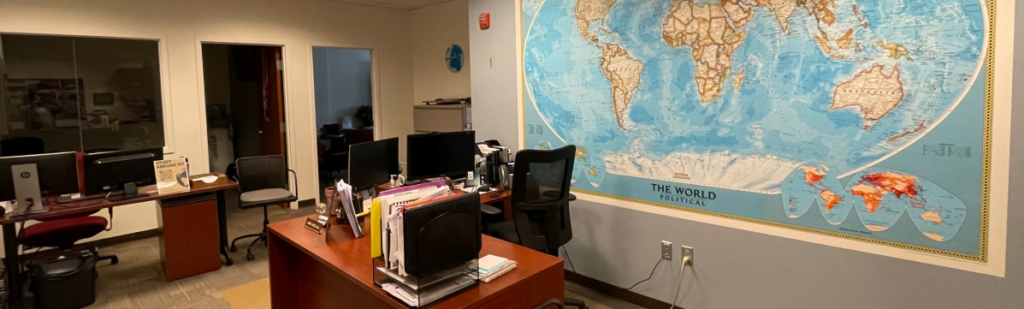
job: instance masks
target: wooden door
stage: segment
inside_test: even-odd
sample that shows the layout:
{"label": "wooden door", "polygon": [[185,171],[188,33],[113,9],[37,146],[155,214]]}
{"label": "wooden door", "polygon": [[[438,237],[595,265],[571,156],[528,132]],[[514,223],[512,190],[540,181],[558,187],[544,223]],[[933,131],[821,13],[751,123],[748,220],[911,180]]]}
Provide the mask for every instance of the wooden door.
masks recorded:
{"label": "wooden door", "polygon": [[261,150],[263,155],[286,155],[285,136],[285,124],[283,90],[282,55],[280,47],[263,47],[261,51],[262,83],[261,89],[262,93],[262,103],[260,117]]}

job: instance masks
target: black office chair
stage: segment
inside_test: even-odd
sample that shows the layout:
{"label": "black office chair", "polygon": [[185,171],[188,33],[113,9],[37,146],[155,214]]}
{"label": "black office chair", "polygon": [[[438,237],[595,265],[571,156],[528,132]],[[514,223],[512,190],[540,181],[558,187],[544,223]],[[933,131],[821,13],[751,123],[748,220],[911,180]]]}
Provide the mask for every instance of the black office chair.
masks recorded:
{"label": "black office chair", "polygon": [[533,309],[545,309],[551,306],[554,306],[559,309],[565,308],[564,307],[561,302],[557,299],[550,299],[541,304],[534,307]]}
{"label": "black office chair", "polygon": [[[235,238],[232,242],[230,249],[233,253],[237,250],[236,242],[242,239],[256,237],[248,247],[246,259],[254,261],[255,257],[252,253],[252,247],[261,240],[266,244],[267,240],[267,232],[266,227],[269,223],[267,206],[277,204],[293,202],[297,200],[298,190],[296,175],[294,171],[286,168],[285,159],[280,155],[266,156],[240,158],[236,160],[237,174],[240,194],[239,201],[239,208],[246,209],[263,206],[264,216],[263,227],[261,233],[246,235]],[[295,191],[294,195],[290,190],[287,173],[291,173]]]}
{"label": "black office chair", "polygon": [[28,155],[41,154],[45,153],[45,145],[43,139],[35,137],[21,137],[19,138],[13,138],[0,141],[0,156],[15,156]]}
{"label": "black office chair", "polygon": [[[570,199],[576,197],[569,193],[571,177],[576,151],[574,144],[554,150],[524,150],[517,153],[513,179],[512,204],[513,220],[499,223],[491,224],[490,230],[498,237],[558,257],[558,249],[572,239],[571,217],[568,208]],[[582,301],[566,298],[566,305],[581,308],[588,308]]]}

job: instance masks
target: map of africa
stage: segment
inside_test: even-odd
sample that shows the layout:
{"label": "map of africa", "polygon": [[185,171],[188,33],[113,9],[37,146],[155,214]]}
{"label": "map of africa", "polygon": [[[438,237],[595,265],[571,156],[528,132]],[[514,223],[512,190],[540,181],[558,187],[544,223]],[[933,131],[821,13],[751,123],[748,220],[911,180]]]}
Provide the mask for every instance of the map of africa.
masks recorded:
{"label": "map of africa", "polygon": [[[546,149],[572,143],[578,148],[573,187],[611,196],[660,203],[667,201],[737,217],[784,222],[800,220],[817,204],[824,227],[848,228],[850,213],[858,214],[860,231],[882,235],[908,213],[923,245],[945,242],[956,235],[967,213],[979,212],[979,202],[967,205],[911,167],[876,168],[900,152],[924,152],[906,150],[952,117],[974,117],[954,125],[965,125],[964,136],[939,135],[950,140],[981,139],[985,129],[979,111],[984,111],[983,81],[990,22],[985,0],[522,0],[522,46],[526,147]],[[719,210],[707,205],[707,196],[690,196],[685,189],[714,193],[720,201],[729,191],[775,196],[772,206],[783,200],[781,219],[766,219],[768,210]],[[658,196],[632,196],[632,185],[621,185],[608,178],[650,181]],[[659,183],[686,187],[673,196],[660,191]],[[888,239],[900,242],[910,234]],[[969,170],[981,177],[981,167]],[[965,100],[973,104],[957,109]]]}

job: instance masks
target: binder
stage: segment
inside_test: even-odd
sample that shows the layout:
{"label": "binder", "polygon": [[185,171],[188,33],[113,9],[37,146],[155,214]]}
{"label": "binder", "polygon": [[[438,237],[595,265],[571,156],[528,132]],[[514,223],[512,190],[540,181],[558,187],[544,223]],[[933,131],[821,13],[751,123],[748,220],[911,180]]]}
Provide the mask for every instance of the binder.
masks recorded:
{"label": "binder", "polygon": [[370,208],[371,240],[371,258],[376,258],[382,256],[381,228],[379,227],[381,223],[381,199],[376,199]]}

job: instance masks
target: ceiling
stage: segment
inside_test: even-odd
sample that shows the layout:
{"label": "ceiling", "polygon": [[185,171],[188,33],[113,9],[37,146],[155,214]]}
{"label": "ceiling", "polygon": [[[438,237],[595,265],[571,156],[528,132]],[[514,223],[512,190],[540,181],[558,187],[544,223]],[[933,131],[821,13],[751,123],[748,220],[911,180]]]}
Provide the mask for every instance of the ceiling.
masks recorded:
{"label": "ceiling", "polygon": [[357,4],[389,8],[398,9],[411,10],[430,6],[442,3],[453,1],[454,0],[327,0],[327,1],[347,3]]}

